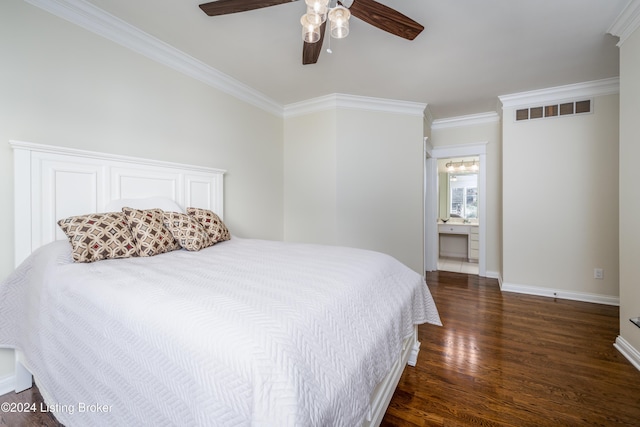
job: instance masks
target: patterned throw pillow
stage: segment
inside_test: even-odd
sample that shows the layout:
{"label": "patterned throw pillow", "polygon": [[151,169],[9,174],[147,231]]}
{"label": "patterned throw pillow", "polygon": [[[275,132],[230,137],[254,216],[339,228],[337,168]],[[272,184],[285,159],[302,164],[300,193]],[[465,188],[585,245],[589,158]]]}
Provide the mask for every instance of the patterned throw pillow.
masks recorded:
{"label": "patterned throw pillow", "polygon": [[194,216],[202,225],[212,239],[214,243],[229,240],[231,236],[227,228],[221,219],[213,212],[209,210],[199,208],[187,207],[187,213]]}
{"label": "patterned throw pillow", "polygon": [[180,248],[179,244],[174,238],[169,230],[164,226],[163,217],[163,211],[159,209],[145,210],[139,210],[123,206],[122,210],[135,241],[136,248],[140,257],[148,257],[175,250]]}
{"label": "patterned throw pillow", "polygon": [[134,240],[123,213],[119,212],[111,213],[97,213],[71,217],[58,221],[58,224],[67,236],[72,246],[72,257],[75,262],[92,262],[105,259],[124,258],[138,256]]}
{"label": "patterned throw pillow", "polygon": [[195,217],[187,214],[176,212],[163,212],[163,220],[165,226],[182,247],[190,251],[198,251],[215,243],[204,228]]}

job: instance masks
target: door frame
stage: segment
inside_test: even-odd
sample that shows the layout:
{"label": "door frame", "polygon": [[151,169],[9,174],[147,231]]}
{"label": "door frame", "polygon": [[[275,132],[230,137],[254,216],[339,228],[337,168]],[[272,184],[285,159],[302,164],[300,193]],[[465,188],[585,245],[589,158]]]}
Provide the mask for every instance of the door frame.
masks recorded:
{"label": "door frame", "polygon": [[425,151],[425,209],[425,222],[424,226],[425,232],[425,246],[424,250],[425,258],[424,262],[426,271],[437,271],[438,249],[437,213],[438,199],[438,179],[437,160],[444,158],[478,156],[480,160],[480,168],[478,176],[478,187],[479,199],[478,203],[479,217],[479,258],[478,262],[479,276],[486,277],[486,228],[487,172],[488,168],[486,150],[488,142],[476,142],[478,143],[432,147],[426,137],[424,143]]}

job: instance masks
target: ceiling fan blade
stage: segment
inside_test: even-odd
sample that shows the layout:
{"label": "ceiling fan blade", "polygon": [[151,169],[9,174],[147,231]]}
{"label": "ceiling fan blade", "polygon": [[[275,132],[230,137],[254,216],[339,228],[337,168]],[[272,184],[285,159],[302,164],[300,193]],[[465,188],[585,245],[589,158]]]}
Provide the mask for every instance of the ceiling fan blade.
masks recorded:
{"label": "ceiling fan blade", "polygon": [[423,31],[424,27],[420,24],[401,13],[393,9],[374,0],[353,0],[352,4],[349,8],[350,12],[356,17],[378,28],[398,36],[409,40],[413,40]]}
{"label": "ceiling fan blade", "polygon": [[212,2],[201,4],[199,6],[203,12],[210,16],[215,16],[247,11],[268,7],[298,0],[218,0]]}
{"label": "ceiling fan blade", "polygon": [[315,64],[317,62],[322,49],[323,42],[326,26],[326,20],[320,27],[320,40],[314,43],[310,43],[304,42],[303,48],[302,59],[303,65]]}

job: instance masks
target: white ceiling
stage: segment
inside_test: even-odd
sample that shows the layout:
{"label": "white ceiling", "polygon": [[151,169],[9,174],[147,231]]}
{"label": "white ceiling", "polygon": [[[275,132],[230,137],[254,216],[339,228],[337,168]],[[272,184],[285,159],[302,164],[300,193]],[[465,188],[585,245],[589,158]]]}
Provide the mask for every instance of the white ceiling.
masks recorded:
{"label": "white ceiling", "polygon": [[352,17],[350,35],[344,40],[331,40],[332,55],[323,51],[317,64],[303,66],[301,62],[302,44],[299,20],[305,9],[304,1],[300,1],[232,15],[208,17],[198,8],[199,0],[87,0],[92,4],[112,14],[247,85],[282,105],[336,93],[427,103],[435,119],[472,114],[496,110],[498,96],[513,93],[619,76],[617,37],[605,33],[630,0],[378,0],[410,17],[426,27],[414,41],[403,40]]}

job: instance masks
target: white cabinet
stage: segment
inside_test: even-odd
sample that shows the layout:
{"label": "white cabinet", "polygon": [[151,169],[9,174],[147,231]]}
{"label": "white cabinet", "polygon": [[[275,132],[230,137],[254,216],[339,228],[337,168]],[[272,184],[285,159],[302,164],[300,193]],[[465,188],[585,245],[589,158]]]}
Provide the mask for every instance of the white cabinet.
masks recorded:
{"label": "white cabinet", "polygon": [[468,257],[469,261],[478,261],[479,257],[479,226],[469,226],[468,249]]}
{"label": "white cabinet", "polygon": [[[459,258],[467,258],[468,260],[477,262],[479,258],[479,229],[478,225],[462,224],[445,224],[438,224],[438,230],[440,237],[440,255],[445,256]],[[461,243],[457,246],[456,241]],[[464,246],[466,243],[466,249]]]}

